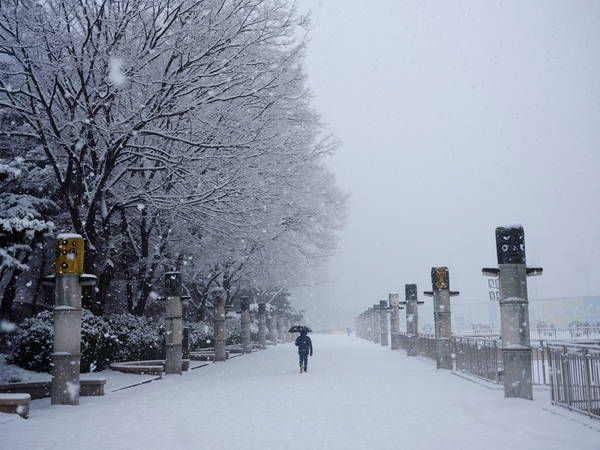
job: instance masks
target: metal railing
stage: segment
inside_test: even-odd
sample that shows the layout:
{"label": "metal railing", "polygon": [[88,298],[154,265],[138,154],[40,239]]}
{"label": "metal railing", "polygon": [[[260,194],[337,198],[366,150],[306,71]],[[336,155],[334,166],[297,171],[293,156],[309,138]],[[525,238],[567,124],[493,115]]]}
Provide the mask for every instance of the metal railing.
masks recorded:
{"label": "metal railing", "polygon": [[596,326],[592,326],[588,327],[570,327],[566,328],[544,327],[539,327],[531,331],[531,335],[532,339],[548,341],[553,340],[589,340],[600,339],[600,327]]}
{"label": "metal railing", "polygon": [[453,342],[455,366],[456,370],[462,371],[497,383],[501,382],[502,378],[502,353],[497,339],[479,338],[454,337]]}
{"label": "metal railing", "polygon": [[600,418],[600,346],[590,345],[558,344],[548,343],[546,347],[548,359],[552,403],[561,406],[584,413],[592,417]]}
{"label": "metal railing", "polygon": [[436,359],[436,341],[434,335],[428,334],[419,334],[417,341],[417,350],[419,354],[425,357],[432,359]]}

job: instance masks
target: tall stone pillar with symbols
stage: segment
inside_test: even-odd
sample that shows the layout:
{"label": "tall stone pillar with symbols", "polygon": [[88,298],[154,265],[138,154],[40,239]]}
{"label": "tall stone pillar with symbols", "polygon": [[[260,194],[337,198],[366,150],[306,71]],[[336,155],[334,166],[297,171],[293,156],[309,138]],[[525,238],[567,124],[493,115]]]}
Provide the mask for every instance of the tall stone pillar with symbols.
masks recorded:
{"label": "tall stone pillar with symbols", "polygon": [[375,344],[380,344],[381,340],[380,321],[380,316],[379,312],[380,304],[374,304],[372,308],[372,314],[371,318],[372,324],[372,339]]}
{"label": "tall stone pillar with symbols", "polygon": [[266,347],[267,330],[266,303],[258,303],[258,337],[259,345],[261,349],[265,349]]}
{"label": "tall stone pillar with symbols", "polygon": [[241,339],[242,349],[243,353],[251,353],[251,332],[250,328],[251,324],[251,320],[249,308],[249,297],[243,295],[240,300],[241,320]]}
{"label": "tall stone pillar with symbols", "polygon": [[427,296],[432,296],[434,304],[434,320],[436,347],[436,365],[438,369],[453,369],[452,346],[451,310],[450,297],[459,295],[458,291],[450,291],[449,284],[449,271],[447,267],[435,267],[431,269],[432,289],[434,290],[423,292]]}
{"label": "tall stone pillar with symbols", "polygon": [[418,300],[417,293],[417,284],[405,284],[405,290],[406,300],[400,303],[406,305],[406,317],[407,335],[408,343],[407,356],[418,356],[418,351],[417,345],[418,343],[418,305],[425,303]]}
{"label": "tall stone pillar with symbols", "polygon": [[523,226],[496,227],[496,247],[498,263],[498,268],[485,268],[481,270],[485,276],[499,278],[500,300],[499,298],[502,340],[504,390],[506,398],[513,397],[528,399],[533,399],[532,386],[532,353],[530,343],[530,331],[527,286],[527,276],[542,275],[542,268],[527,268]]}
{"label": "tall stone pillar with symbols", "polygon": [[223,288],[214,288],[212,291],[214,310],[214,334],[215,356],[215,362],[219,362],[226,361],[226,343],[225,320],[225,296]]}
{"label": "tall stone pillar with symbols", "polygon": [[182,293],[182,282],[181,273],[176,271],[166,272],[164,276],[164,284],[166,303],[166,316],[165,369],[165,374],[182,374],[183,330],[182,305],[181,299]]}
{"label": "tall stone pillar with symbols", "polygon": [[57,236],[56,243],[55,276],[44,279],[46,283],[55,283],[54,332],[52,363],[51,404],[68,405],[78,405],[80,390],[81,329],[82,304],[81,306],[82,286],[95,284],[95,276],[84,274],[84,240],[81,235],[65,233]]}
{"label": "tall stone pillar with symbols", "polygon": [[388,346],[389,342],[389,329],[387,300],[381,300],[379,305],[380,325],[380,342],[381,346]]}
{"label": "tall stone pillar with symbols", "polygon": [[403,308],[399,304],[399,294],[389,294],[389,300],[388,298],[389,307],[391,311],[390,318],[390,324],[391,350],[396,350],[400,349],[400,323],[399,310]]}

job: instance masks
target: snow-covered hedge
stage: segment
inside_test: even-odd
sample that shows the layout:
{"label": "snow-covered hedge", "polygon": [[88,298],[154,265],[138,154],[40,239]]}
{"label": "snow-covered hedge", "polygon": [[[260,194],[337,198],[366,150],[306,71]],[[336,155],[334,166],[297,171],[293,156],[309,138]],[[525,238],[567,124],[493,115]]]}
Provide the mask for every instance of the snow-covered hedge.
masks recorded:
{"label": "snow-covered hedge", "polygon": [[[154,359],[162,359],[164,351],[163,346],[165,331],[164,324],[153,322],[145,318],[127,314],[114,315],[104,318],[95,316],[85,309],[82,316],[81,371],[86,372],[103,370],[113,362]],[[42,372],[51,372],[53,337],[53,316],[51,312],[42,312],[35,317],[26,320],[12,340],[12,350],[9,360],[22,368]],[[190,349],[193,350],[213,346],[213,324],[208,322],[190,323]],[[240,319],[228,316],[225,323],[227,344],[239,344],[241,340]]]}

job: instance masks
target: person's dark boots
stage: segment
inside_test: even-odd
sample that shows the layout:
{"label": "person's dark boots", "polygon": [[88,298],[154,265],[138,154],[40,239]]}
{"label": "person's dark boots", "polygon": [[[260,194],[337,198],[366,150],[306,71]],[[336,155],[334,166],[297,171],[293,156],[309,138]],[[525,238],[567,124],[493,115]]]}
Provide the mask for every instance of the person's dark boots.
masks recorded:
{"label": "person's dark boots", "polygon": [[300,373],[304,372],[303,371],[303,369],[301,366],[300,368]]}

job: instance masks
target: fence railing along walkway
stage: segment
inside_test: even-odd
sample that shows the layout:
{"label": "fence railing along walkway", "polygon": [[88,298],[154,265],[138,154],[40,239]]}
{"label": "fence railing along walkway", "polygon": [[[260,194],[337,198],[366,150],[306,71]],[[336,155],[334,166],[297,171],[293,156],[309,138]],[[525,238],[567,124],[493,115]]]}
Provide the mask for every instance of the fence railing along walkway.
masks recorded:
{"label": "fence railing along walkway", "polygon": [[[584,413],[596,418],[600,418],[600,345],[589,345],[566,343],[551,343],[539,341],[532,343],[532,379],[534,384],[550,386],[552,403],[561,406]],[[500,339],[484,337],[468,337],[456,336],[452,338],[454,365],[455,369],[499,384],[503,382],[503,359]],[[418,337],[417,348],[420,355],[432,359],[436,359],[436,342],[433,335],[423,334]],[[404,349],[408,349],[408,338],[406,333],[400,332],[400,346]]]}
{"label": "fence railing along walkway", "polygon": [[592,417],[600,418],[600,346],[569,344],[559,344],[549,343],[545,347],[548,355],[549,379],[552,403],[561,406],[587,414]]}

